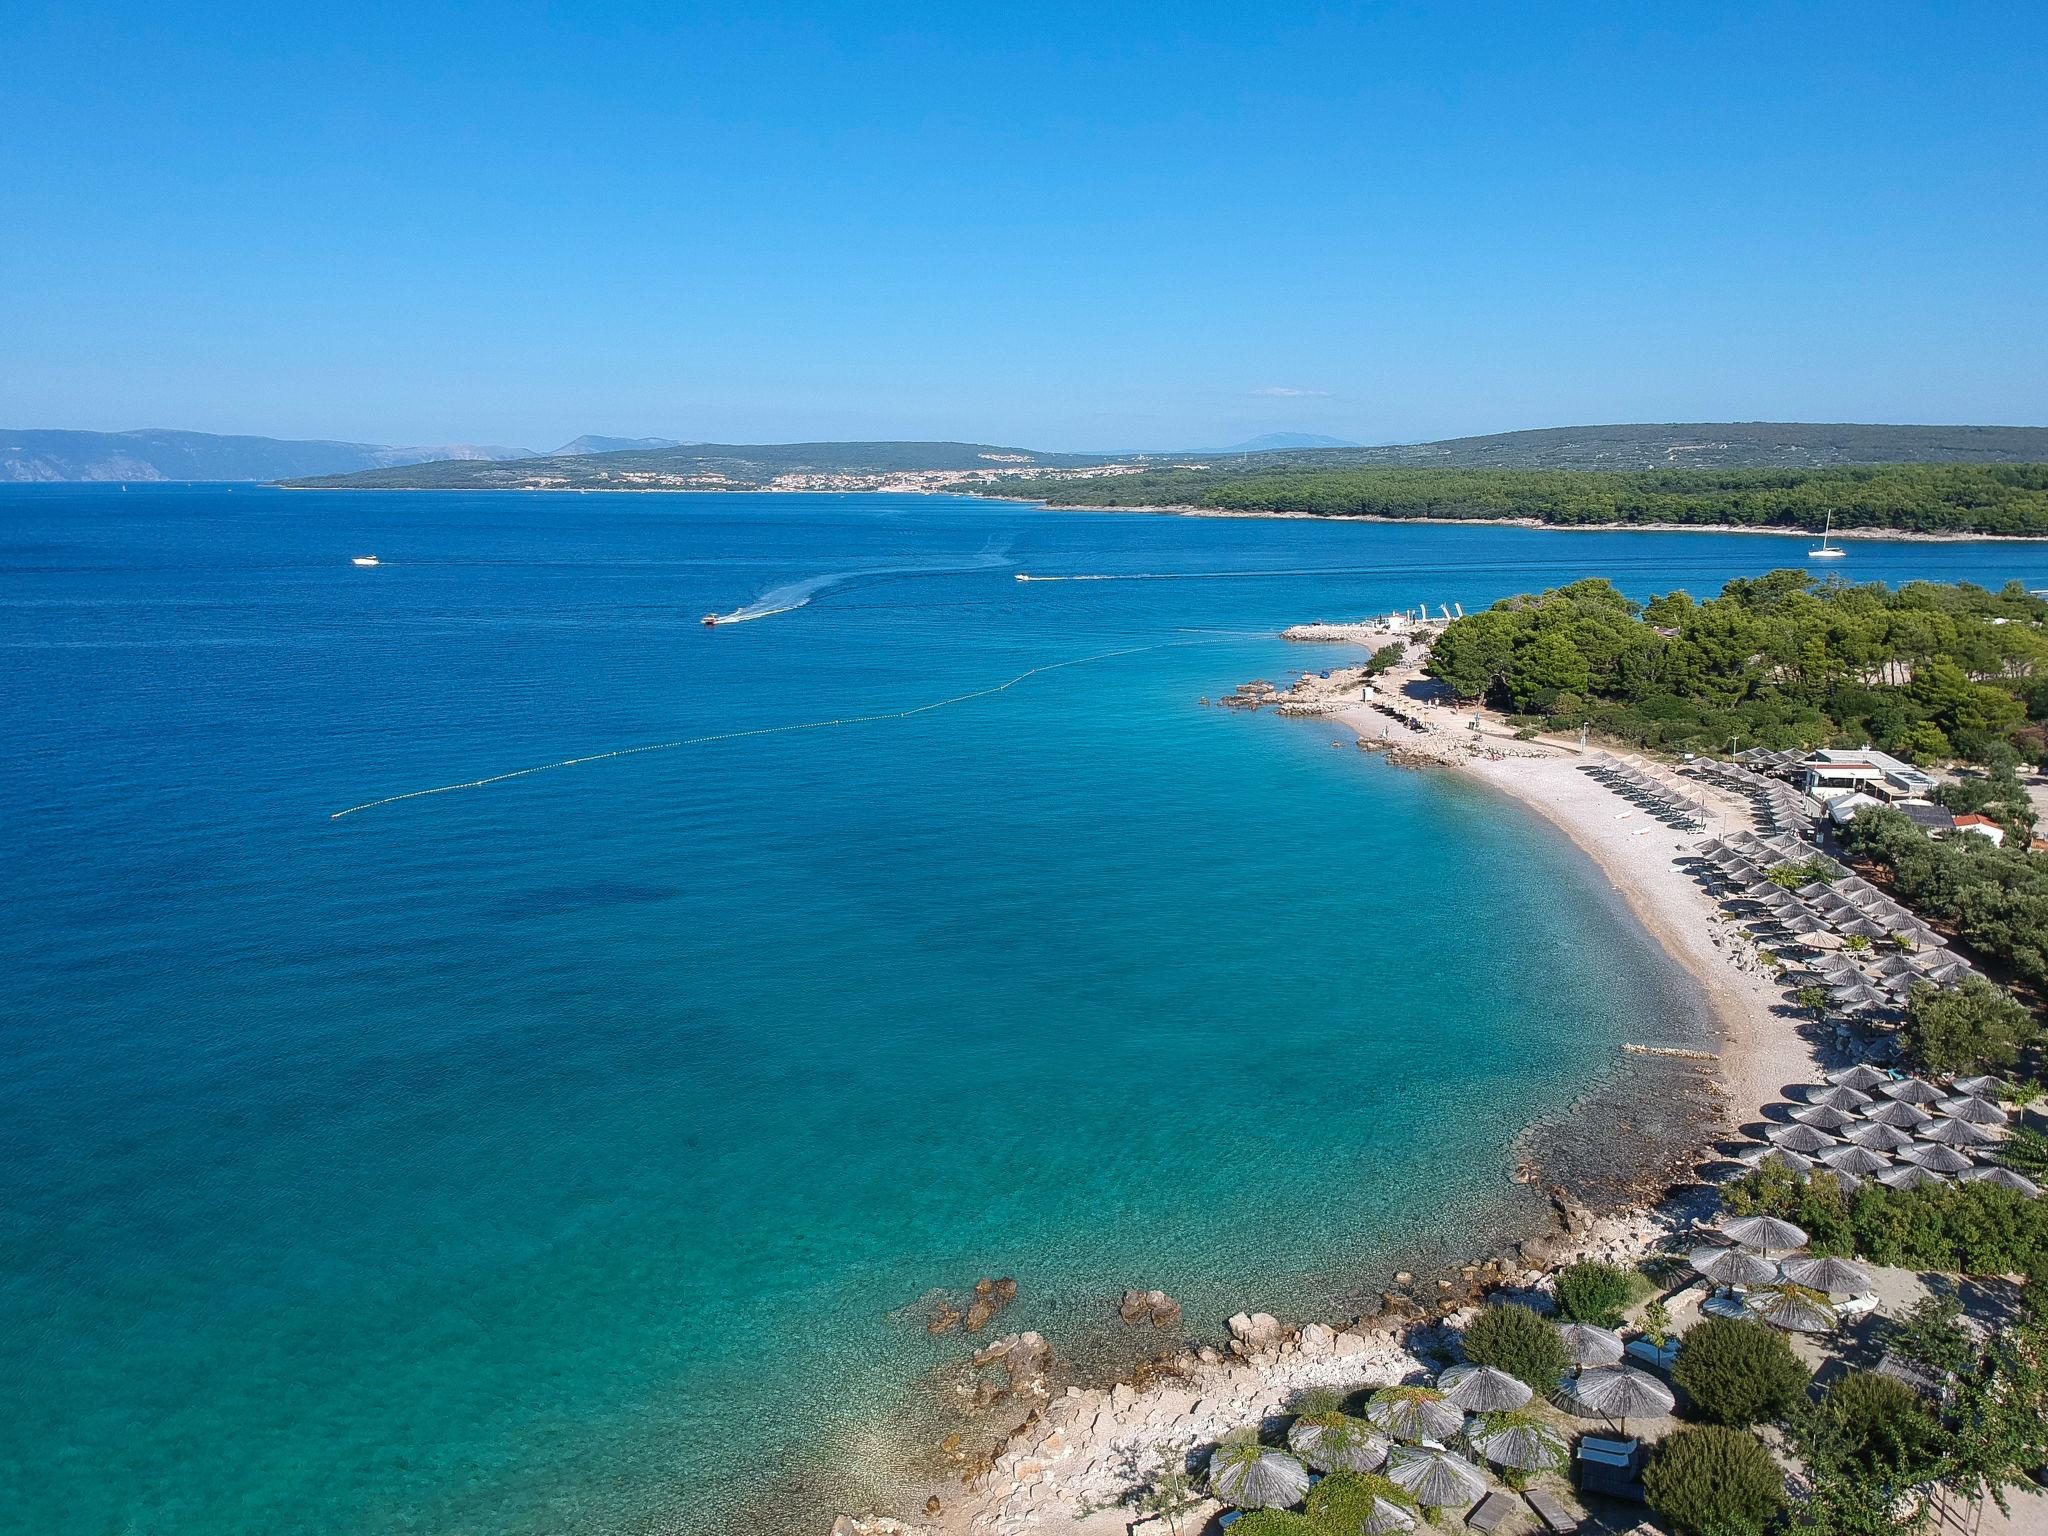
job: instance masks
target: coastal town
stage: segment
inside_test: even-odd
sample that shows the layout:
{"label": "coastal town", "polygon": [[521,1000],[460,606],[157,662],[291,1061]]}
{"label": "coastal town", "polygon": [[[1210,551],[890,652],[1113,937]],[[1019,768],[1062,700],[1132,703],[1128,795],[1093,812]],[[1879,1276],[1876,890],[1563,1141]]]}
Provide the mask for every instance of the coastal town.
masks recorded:
{"label": "coastal town", "polygon": [[[1866,1184],[1897,1195],[1954,1189],[2029,1206],[2043,1191],[2007,1154],[2048,1127],[2029,1095],[1991,1073],[1926,1071],[1901,1044],[1913,1007],[1997,989],[1945,933],[1860,870],[1837,836],[1863,810],[1885,808],[1928,836],[2005,842],[2004,823],[1940,804],[1941,776],[1875,748],[1764,749],[1664,761],[1534,729],[1453,697],[1429,673],[1430,646],[1455,617],[1449,606],[1355,623],[1296,625],[1285,638],[1360,659],[1242,686],[1216,704],[1336,725],[1350,745],[1397,768],[1464,773],[1527,805],[1577,844],[1708,997],[1721,1039],[1711,1053],[1631,1042],[1628,1053],[1695,1058],[1712,1077],[1721,1111],[1690,1170],[1642,1196],[1599,1210],[1553,1185],[1554,1228],[1438,1275],[1398,1274],[1376,1313],[1329,1321],[1240,1312],[1219,1341],[1170,1344],[1129,1381],[1065,1384],[1050,1344],[1035,1333],[1003,1337],[973,1357],[1011,1426],[981,1456],[958,1434],[945,1447],[958,1479],[932,1482],[922,1521],[841,1515],[832,1536],[930,1529],[954,1536],[1181,1536],[1234,1529],[1241,1536],[1402,1531],[1462,1524],[1488,1533],[1701,1530],[1717,1512],[1756,1521],[1785,1505],[1843,1496],[1812,1435],[1780,1422],[1814,1392],[1813,1424],[1865,1397],[1938,1438],[1937,1416],[1974,1388],[1965,1360],[1988,1361],[2033,1305],[2014,1279],[1853,1257],[1841,1232],[1810,1233],[1781,1213],[1837,1212]],[[2027,1482],[1927,1455],[1884,1486],[1882,1514],[1905,1528],[1994,1536],[2048,1530],[2048,1497]],[[1181,1334],[1180,1306],[1161,1293],[1131,1292],[1121,1307],[1124,1323]],[[1782,1376],[1776,1405],[1731,1412],[1727,1376]]]}

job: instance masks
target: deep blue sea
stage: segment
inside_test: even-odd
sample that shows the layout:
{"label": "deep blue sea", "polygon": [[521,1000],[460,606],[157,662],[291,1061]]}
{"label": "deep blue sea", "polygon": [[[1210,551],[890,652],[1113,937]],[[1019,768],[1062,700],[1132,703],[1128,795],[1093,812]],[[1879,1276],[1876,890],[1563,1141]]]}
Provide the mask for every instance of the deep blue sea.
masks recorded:
{"label": "deep blue sea", "polygon": [[[1394,771],[1319,724],[1201,707],[1239,682],[1337,659],[1274,637],[1288,622],[1495,597],[1599,572],[1636,595],[1799,563],[1803,540],[1098,515],[927,497],[313,494],[210,487],[0,488],[0,756],[8,813],[0,850],[0,1528],[46,1536],[673,1531],[804,1475],[819,1500],[891,1474],[890,1425],[917,1422],[918,1378],[972,1346],[926,1336],[910,1304],[986,1273],[1016,1276],[1020,1300],[1001,1322],[1086,1347],[1126,1285],[1164,1286],[1205,1330],[1247,1303],[1314,1314],[1415,1251],[1460,1246],[1531,1198],[1508,1177],[1517,1131],[1562,1113],[1615,1064],[1617,1042],[1699,1027],[1698,1001],[1568,844],[1520,809],[1452,776]],[[2048,581],[2048,547],[1853,543],[1842,576]],[[349,806],[614,749],[722,738],[330,815]],[[831,576],[786,613],[706,630],[703,615]],[[1192,579],[1018,584],[1015,571]]]}

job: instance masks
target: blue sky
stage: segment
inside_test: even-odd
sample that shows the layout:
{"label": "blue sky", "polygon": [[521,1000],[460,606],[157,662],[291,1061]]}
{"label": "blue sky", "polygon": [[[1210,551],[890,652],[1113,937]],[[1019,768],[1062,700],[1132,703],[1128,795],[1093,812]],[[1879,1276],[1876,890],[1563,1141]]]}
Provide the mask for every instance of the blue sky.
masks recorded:
{"label": "blue sky", "polygon": [[2048,423],[2048,6],[1597,4],[1020,6],[576,4],[102,5],[16,0],[0,69],[0,423],[551,445],[583,431],[747,442],[818,437],[952,437],[1060,448],[1203,446],[1286,429],[1377,442],[1590,421],[1731,419]]}

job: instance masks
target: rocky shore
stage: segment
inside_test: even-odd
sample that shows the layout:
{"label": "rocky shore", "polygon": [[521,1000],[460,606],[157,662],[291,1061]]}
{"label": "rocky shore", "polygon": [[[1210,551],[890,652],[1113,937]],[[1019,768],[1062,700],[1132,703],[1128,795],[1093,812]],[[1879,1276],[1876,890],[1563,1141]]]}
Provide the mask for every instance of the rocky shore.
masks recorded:
{"label": "rocky shore", "polygon": [[[1554,1229],[1434,1279],[1401,1272],[1377,1314],[1335,1323],[1288,1323],[1266,1312],[1232,1316],[1223,1346],[1180,1344],[1137,1381],[1096,1387],[1062,1383],[1049,1347],[1037,1334],[1010,1335],[976,1357],[1000,1363],[1013,1379],[1022,1418],[981,1460],[956,1443],[957,1481],[933,1484],[920,1519],[846,1514],[834,1522],[831,1536],[897,1536],[901,1533],[941,1533],[945,1536],[1121,1536],[1130,1531],[1165,1533],[1164,1523],[1147,1520],[1133,1502],[1160,1469],[1235,1430],[1285,1412],[1304,1391],[1423,1380],[1454,1357],[1456,1336],[1488,1295],[1508,1295],[1548,1309],[1556,1270],[1583,1259],[1632,1264],[1676,1240],[1711,1202],[1694,1187],[1649,1206],[1598,1216],[1561,1191],[1554,1193]],[[1149,1326],[1172,1301],[1159,1292],[1131,1292],[1121,1308],[1132,1322]],[[1198,1513],[1186,1529],[1197,1530],[1210,1511]]]}

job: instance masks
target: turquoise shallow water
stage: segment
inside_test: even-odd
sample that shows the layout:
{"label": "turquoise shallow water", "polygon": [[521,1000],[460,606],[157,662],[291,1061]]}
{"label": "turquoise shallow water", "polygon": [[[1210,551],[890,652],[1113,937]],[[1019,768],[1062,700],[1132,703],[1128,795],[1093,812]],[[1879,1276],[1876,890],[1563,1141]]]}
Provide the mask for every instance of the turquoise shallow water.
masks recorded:
{"label": "turquoise shallow water", "polygon": [[[1014,1273],[1013,1324],[1085,1341],[1126,1284],[1164,1285],[1203,1327],[1247,1302],[1312,1309],[1363,1290],[1395,1256],[1514,1218],[1513,1135],[1583,1094],[1627,1038],[1697,1027],[1696,1001],[1578,857],[1542,824],[1478,788],[1331,749],[1326,727],[1200,708],[1196,700],[1321,658],[1271,637],[1286,622],[1505,593],[1603,571],[1637,594],[1765,570],[1802,552],[1781,538],[1121,518],[922,498],[309,495],[213,488],[0,490],[0,741],[13,815],[1,850],[0,1121],[0,1527],[46,1533],[669,1531],[801,1466],[821,1499],[884,1468],[872,1424],[903,1415],[904,1384],[963,1349],[894,1314],[934,1288]],[[1102,652],[1124,652],[904,720],[740,739],[595,763],[328,820],[345,805],[616,747],[906,709]],[[2028,546],[1855,545],[1854,576],[2048,580],[2048,552]],[[695,621],[808,577],[889,569],[821,588],[805,608],[712,632]],[[1235,580],[1021,584],[989,558],[1041,573],[1323,571]]]}

